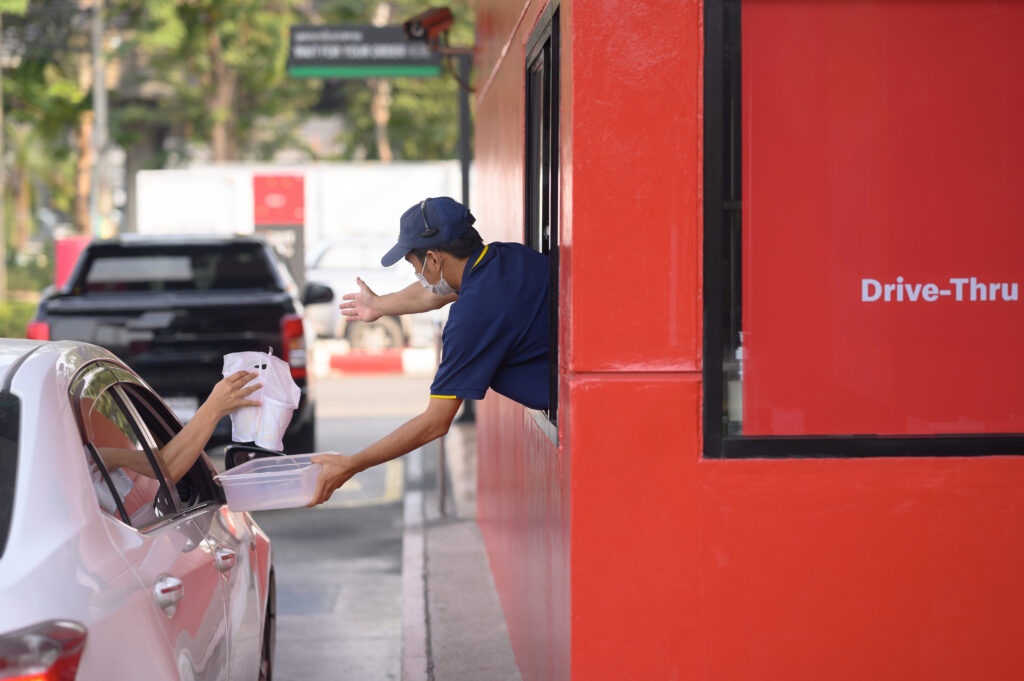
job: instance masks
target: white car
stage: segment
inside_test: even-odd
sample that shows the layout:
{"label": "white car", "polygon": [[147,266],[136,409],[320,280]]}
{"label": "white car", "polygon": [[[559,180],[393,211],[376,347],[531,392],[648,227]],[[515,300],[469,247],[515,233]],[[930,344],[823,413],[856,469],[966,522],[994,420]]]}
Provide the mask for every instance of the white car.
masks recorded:
{"label": "white car", "polygon": [[394,245],[394,241],[367,236],[350,238],[328,242],[311,253],[307,263],[306,280],[330,286],[336,295],[331,303],[306,305],[306,315],[319,337],[348,339],[351,348],[373,351],[407,346],[428,347],[433,345],[439,322],[446,317],[446,310],[395,317],[384,317],[372,323],[356,322],[347,324],[338,308],[344,294],[358,291],[356,277],[360,277],[376,294],[385,294],[400,290],[417,281],[413,268],[407,263],[401,262],[389,268],[380,266],[380,258]]}
{"label": "white car", "polygon": [[[156,451],[181,428],[179,421],[149,386],[108,351],[85,343],[0,339],[0,679],[52,679],[86,681],[253,681],[270,679],[274,648],[275,592],[270,540],[247,513],[230,510],[209,458],[203,453],[175,485]],[[100,454],[106,447],[138,451],[138,470],[105,469]]]}

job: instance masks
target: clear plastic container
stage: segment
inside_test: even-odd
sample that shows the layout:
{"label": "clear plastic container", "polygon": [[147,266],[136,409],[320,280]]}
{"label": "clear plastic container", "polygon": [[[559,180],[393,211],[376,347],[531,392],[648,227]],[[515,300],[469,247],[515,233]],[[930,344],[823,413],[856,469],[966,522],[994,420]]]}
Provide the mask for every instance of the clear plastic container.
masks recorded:
{"label": "clear plastic container", "polygon": [[317,453],[268,457],[249,461],[216,476],[223,485],[229,507],[234,511],[249,511],[300,507],[308,505],[312,500],[321,466],[310,461]]}

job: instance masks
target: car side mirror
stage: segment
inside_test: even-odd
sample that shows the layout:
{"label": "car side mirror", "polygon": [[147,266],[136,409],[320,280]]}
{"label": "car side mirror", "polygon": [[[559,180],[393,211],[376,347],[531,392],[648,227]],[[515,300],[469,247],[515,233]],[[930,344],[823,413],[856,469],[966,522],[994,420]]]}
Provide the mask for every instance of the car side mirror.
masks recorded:
{"label": "car side mirror", "polygon": [[314,283],[308,283],[305,289],[302,300],[303,305],[331,302],[334,298],[334,292],[330,287],[322,284]]}
{"label": "car side mirror", "polygon": [[225,470],[229,470],[239,465],[258,458],[277,457],[285,455],[279,451],[266,449],[255,445],[247,445],[234,443],[227,446],[224,451],[225,460],[224,465]]}

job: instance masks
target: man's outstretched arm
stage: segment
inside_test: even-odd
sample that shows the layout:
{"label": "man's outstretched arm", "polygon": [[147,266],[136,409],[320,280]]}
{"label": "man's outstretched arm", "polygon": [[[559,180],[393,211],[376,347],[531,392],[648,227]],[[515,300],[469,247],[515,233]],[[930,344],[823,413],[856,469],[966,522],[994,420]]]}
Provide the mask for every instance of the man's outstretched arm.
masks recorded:
{"label": "man's outstretched arm", "polygon": [[441,296],[434,294],[416,281],[400,291],[382,295],[375,294],[358,276],[356,280],[360,290],[357,292],[344,294],[343,301],[338,307],[347,321],[356,321],[373,322],[383,316],[398,316],[404,314],[424,312],[437,309],[458,299],[458,295]]}
{"label": "man's outstretched arm", "polygon": [[402,425],[390,434],[352,455],[320,455],[313,458],[311,462],[323,464],[310,507],[327,501],[333,493],[354,475],[373,466],[395,459],[446,434],[461,404],[462,399],[431,398],[425,411]]}

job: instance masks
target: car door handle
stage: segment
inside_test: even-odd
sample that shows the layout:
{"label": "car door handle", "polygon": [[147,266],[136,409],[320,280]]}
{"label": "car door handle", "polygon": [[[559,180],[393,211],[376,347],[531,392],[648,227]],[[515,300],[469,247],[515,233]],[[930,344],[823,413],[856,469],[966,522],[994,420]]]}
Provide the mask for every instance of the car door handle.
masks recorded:
{"label": "car door handle", "polygon": [[175,614],[178,602],[184,597],[184,584],[180,579],[167,575],[165,575],[159,578],[154,588],[154,593],[157,603],[166,613],[170,617]]}
{"label": "car door handle", "polygon": [[236,552],[223,546],[220,546],[215,549],[215,566],[218,571],[225,572],[234,567],[236,560]]}

